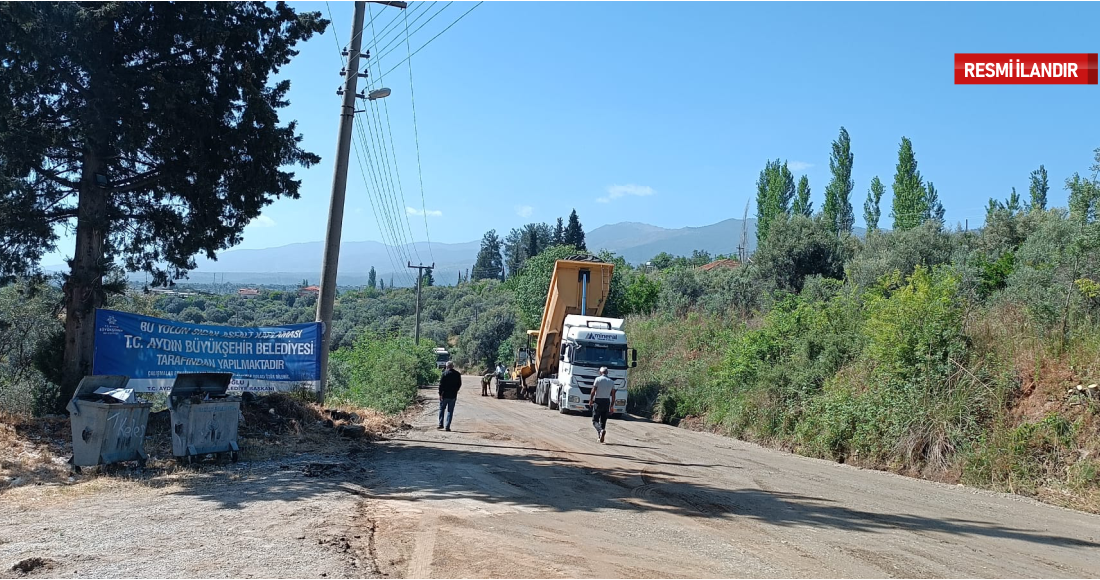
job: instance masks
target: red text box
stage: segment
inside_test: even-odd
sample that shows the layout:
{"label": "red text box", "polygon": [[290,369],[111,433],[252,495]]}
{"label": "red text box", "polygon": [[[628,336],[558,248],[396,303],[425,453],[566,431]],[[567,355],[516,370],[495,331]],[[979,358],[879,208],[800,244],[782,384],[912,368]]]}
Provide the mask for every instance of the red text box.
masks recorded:
{"label": "red text box", "polygon": [[1020,54],[970,53],[955,53],[955,84],[1098,84],[1097,53],[1024,53]]}

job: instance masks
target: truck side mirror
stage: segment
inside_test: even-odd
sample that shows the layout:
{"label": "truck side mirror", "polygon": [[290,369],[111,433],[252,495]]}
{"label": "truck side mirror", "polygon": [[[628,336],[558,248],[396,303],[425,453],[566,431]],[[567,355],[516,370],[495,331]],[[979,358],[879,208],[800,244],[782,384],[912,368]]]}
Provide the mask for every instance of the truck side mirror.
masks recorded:
{"label": "truck side mirror", "polygon": [[566,357],[565,354],[561,354],[559,358],[559,361],[564,362],[566,361]]}
{"label": "truck side mirror", "polygon": [[631,367],[633,368],[637,366],[637,350],[635,349],[631,349],[632,358],[632,362]]}

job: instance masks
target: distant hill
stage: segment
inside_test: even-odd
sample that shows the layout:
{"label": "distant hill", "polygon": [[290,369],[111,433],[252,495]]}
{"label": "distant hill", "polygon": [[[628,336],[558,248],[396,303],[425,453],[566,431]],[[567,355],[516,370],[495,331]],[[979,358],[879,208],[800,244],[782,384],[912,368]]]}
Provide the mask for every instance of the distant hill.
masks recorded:
{"label": "distant hill", "polygon": [[[690,255],[695,250],[705,250],[712,255],[723,254],[736,255],[744,221],[740,219],[730,219],[708,226],[671,229],[633,222],[626,222],[599,227],[586,234],[586,244],[591,251],[608,250],[624,257],[629,263],[636,264],[644,263],[661,252],[666,252],[673,255]],[[750,253],[756,249],[756,219],[748,219],[747,246]]]}
{"label": "distant hill", "polygon": [[[705,250],[712,255],[725,254],[736,255],[742,229],[742,219],[728,219],[712,225],[671,229],[638,222],[624,222],[602,226],[586,233],[586,243],[590,251],[607,250],[624,257],[630,264],[642,264],[661,252],[689,256],[695,250]],[[378,242],[346,242],[342,244],[338,281],[340,285],[357,286],[366,284],[370,267],[375,267],[379,278],[389,284],[391,276],[396,286],[409,286],[415,271],[405,269],[406,261],[436,263],[434,278],[438,284],[455,284],[459,271],[464,273],[472,267],[480,246],[480,240],[454,244],[432,243],[430,248],[423,242],[397,249]],[[312,284],[318,283],[323,252],[323,242],[309,242],[262,249],[233,249],[221,253],[217,261],[197,258],[198,268],[190,274],[189,280],[199,283],[222,282],[233,284],[272,284],[295,285],[306,279]],[[747,221],[747,245],[750,255],[756,248],[756,219]],[[855,228],[854,234],[862,237],[866,232],[861,228]],[[144,274],[133,274],[131,280],[142,281]],[[46,270],[62,269],[59,265]]]}

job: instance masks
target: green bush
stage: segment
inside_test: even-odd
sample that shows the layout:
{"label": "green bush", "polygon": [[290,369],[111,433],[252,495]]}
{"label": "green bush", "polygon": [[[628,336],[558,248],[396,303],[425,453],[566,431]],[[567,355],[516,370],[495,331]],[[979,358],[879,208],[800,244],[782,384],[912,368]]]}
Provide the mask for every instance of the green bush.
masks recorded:
{"label": "green bush", "polygon": [[[0,288],[0,410],[19,413],[34,413],[50,412],[55,407],[57,390],[51,378],[56,379],[40,371],[44,367],[54,366],[60,369],[60,349],[64,347],[62,338],[63,326],[58,314],[62,298],[60,290],[36,280],[22,280]],[[47,346],[57,350],[57,361],[50,365],[36,364]]]}
{"label": "green bush", "polygon": [[326,402],[332,404],[349,404],[378,410],[385,413],[398,413],[416,400],[417,387],[438,382],[439,375],[430,346],[423,344],[417,347],[411,338],[402,336],[388,337],[367,333],[358,338],[353,347],[341,349],[333,353],[330,358],[330,389]]}

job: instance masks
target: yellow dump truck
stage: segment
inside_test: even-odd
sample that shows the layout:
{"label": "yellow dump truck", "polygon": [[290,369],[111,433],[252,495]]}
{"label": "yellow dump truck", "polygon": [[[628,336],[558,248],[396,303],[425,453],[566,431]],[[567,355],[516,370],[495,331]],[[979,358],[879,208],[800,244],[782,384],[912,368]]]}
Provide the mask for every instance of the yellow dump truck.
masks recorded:
{"label": "yellow dump truck", "polygon": [[625,411],[627,400],[626,388],[629,368],[636,365],[636,351],[631,350],[632,360],[628,363],[626,333],[622,330],[623,320],[601,317],[609,294],[614,265],[591,258],[580,256],[556,262],[549,287],[539,330],[527,331],[527,346],[518,349],[512,381],[498,381],[497,394],[502,397],[502,388],[518,388],[523,397],[564,413],[571,411],[588,411],[588,397],[600,367],[607,367],[618,388],[616,398],[612,403],[612,414],[617,415]]}

